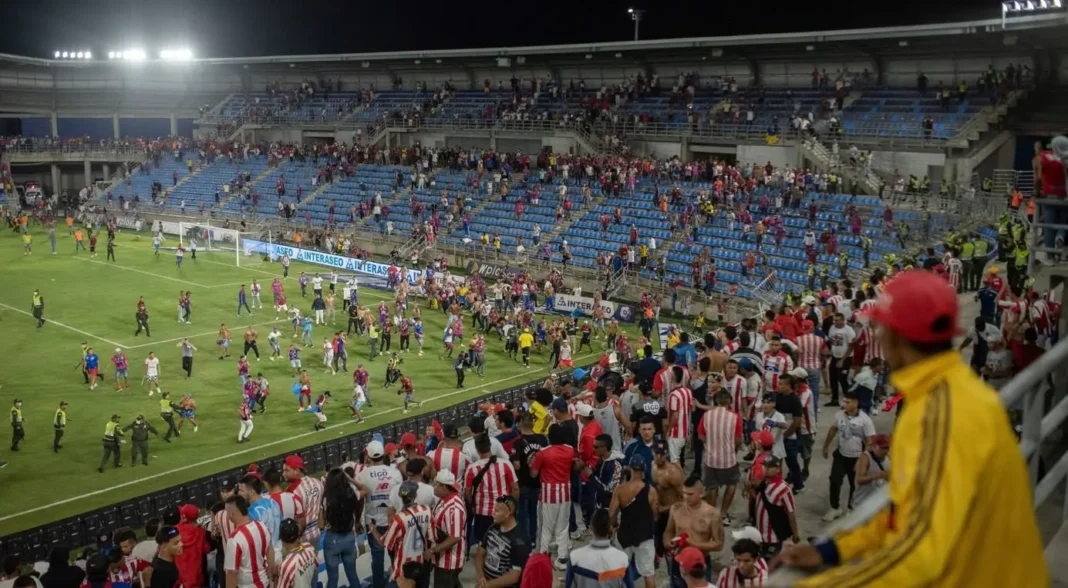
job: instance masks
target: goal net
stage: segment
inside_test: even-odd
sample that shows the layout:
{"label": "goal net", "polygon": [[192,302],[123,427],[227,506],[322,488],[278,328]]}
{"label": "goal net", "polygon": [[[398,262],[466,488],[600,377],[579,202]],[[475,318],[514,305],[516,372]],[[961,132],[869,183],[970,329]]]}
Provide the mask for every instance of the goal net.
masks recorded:
{"label": "goal net", "polygon": [[[179,227],[179,241],[183,248],[206,252],[215,257],[231,260],[239,267],[262,265],[271,251],[272,235],[269,230],[263,233],[241,232],[234,229],[215,226],[209,224],[180,222]],[[256,242],[250,247],[246,242]]]}

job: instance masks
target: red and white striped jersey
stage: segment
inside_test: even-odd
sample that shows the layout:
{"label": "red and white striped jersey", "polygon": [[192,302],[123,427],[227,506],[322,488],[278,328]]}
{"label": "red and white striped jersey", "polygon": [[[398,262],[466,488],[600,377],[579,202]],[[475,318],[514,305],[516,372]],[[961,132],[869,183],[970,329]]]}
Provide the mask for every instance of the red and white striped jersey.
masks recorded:
{"label": "red and white striped jersey", "polygon": [[742,413],[742,401],[746,396],[747,383],[745,378],[740,375],[735,375],[734,377],[724,382],[724,390],[731,395],[733,404],[732,409],[741,416]]}
{"label": "red and white striped jersey", "polygon": [[743,434],[743,423],[738,414],[723,407],[717,406],[704,414],[698,425],[698,435],[704,438],[704,464],[710,468],[719,469],[728,469],[737,465],[736,442]]}
{"label": "red and white striped jersey", "polygon": [[464,488],[470,488],[476,476],[484,469],[489,468],[487,472],[474,492],[474,514],[492,516],[494,505],[497,498],[509,494],[511,485],[517,482],[517,477],[512,465],[508,460],[495,460],[491,465],[489,457],[470,465],[466,470]]}
{"label": "red and white striped jersey", "polygon": [[763,354],[764,367],[765,389],[777,391],[777,387],[780,376],[786,374],[793,369],[793,359],[785,352],[780,350],[777,354],[768,351]]}
{"label": "red and white striped jersey", "polygon": [[866,313],[871,311],[869,310],[877,304],[877,300],[873,299],[867,299],[861,303],[859,307],[859,311]]}
{"label": "red and white striped jersey", "polygon": [[[767,481],[762,491],[770,503],[782,507],[789,513],[795,511],[795,504],[791,489],[779,475],[777,479]],[[757,527],[760,532],[765,544],[785,541],[788,537],[777,537],[771,525],[769,514],[765,505],[765,499],[760,498],[756,499],[756,517]]]}
{"label": "red and white striped jersey", "polygon": [[726,355],[730,356],[734,351],[740,347],[740,342],[736,340],[732,340],[727,342],[723,345],[722,350]]}
{"label": "red and white striped jersey", "polygon": [[763,379],[757,373],[753,373],[746,381],[746,397],[749,404],[747,420],[755,420],[759,405],[761,404],[761,398],[765,390]]}
{"label": "red and white striped jersey", "polygon": [[289,518],[296,519],[305,515],[305,510],[301,499],[291,492],[284,491],[282,492],[269,494],[269,496],[280,508],[283,519]]}
{"label": "red and white striped jersey", "polygon": [[670,391],[668,398],[668,407],[669,415],[676,415],[674,425],[667,433],[668,438],[681,439],[688,439],[690,435],[691,415],[694,409],[694,398],[691,390],[684,386],[679,386]]}
{"label": "red and white striped jersey", "polygon": [[821,369],[821,359],[824,351],[827,347],[824,339],[812,333],[807,333],[797,337],[795,342],[798,348],[798,366],[810,370],[817,370]]}
{"label": "red and white striped jersey", "polygon": [[267,555],[268,550],[273,549],[269,532],[266,526],[259,521],[250,520],[235,529],[225,549],[224,567],[225,571],[237,571],[237,585],[243,587],[265,588],[269,586]]}
{"label": "red and white striped jersey", "polygon": [[212,531],[219,536],[225,546],[229,541],[235,529],[234,525],[225,509],[223,509],[213,515],[212,524],[213,524]]}
{"label": "red and white striped jersey", "polygon": [[802,403],[803,411],[802,420],[799,433],[803,435],[810,435],[814,433],[816,424],[815,420],[815,416],[817,412],[814,397],[811,389],[805,383],[799,391],[799,399]]}
{"label": "red and white striped jersey", "polygon": [[745,577],[741,573],[734,565],[725,569],[721,570],[714,588],[760,588],[764,586],[767,580],[768,574],[765,563],[763,569],[759,565],[760,562],[765,562],[762,558],[757,560],[758,564],[755,569],[755,575],[751,577]]}
{"label": "red and white striped jersey", "polygon": [[827,304],[830,304],[836,313],[838,306],[846,299],[841,295],[835,295],[827,298]]}
{"label": "red and white striped jersey", "polygon": [[324,485],[321,480],[308,476],[303,476],[292,492],[301,502],[306,518],[306,526],[301,538],[304,542],[316,545],[320,532],[318,525],[318,521],[324,493]]}
{"label": "red and white striped jersey", "polygon": [[433,512],[433,520],[435,529],[450,537],[456,537],[460,539],[453,547],[438,555],[435,567],[447,570],[456,570],[461,569],[465,566],[467,549],[466,538],[467,513],[463,498],[459,493],[454,493],[438,503]]}
{"label": "red and white striped jersey", "polygon": [[318,573],[317,551],[310,544],[302,543],[299,550],[287,553],[284,556],[279,569],[279,576],[274,588],[312,588],[315,584]]}
{"label": "red and white striped jersey", "polygon": [[438,447],[431,453],[430,457],[433,463],[435,471],[447,470],[451,472],[455,475],[456,479],[462,482],[465,478],[465,472],[470,464],[464,456],[461,448],[457,447]]}
{"label": "red and white striped jersey", "polygon": [[427,543],[435,536],[432,520],[432,513],[430,507],[416,504],[405,509],[394,516],[388,527],[383,540],[383,545],[390,554],[393,565],[390,581],[395,581],[401,577],[404,563],[411,562],[423,562],[423,554],[428,547]]}
{"label": "red and white striped jersey", "polygon": [[140,582],[140,573],[151,567],[151,563],[133,556],[125,556],[117,568],[109,568],[108,573],[108,580],[113,583],[121,583],[132,584],[135,582]]}
{"label": "red and white striped jersey", "polygon": [[252,415],[251,410],[247,402],[243,402],[239,407],[239,416],[240,420],[245,421],[252,419]]}
{"label": "red and white striped jersey", "polygon": [[869,365],[874,358],[884,359],[883,351],[878,340],[874,335],[873,328],[869,325],[864,327],[860,332],[858,337],[857,344],[864,346],[864,364]]}

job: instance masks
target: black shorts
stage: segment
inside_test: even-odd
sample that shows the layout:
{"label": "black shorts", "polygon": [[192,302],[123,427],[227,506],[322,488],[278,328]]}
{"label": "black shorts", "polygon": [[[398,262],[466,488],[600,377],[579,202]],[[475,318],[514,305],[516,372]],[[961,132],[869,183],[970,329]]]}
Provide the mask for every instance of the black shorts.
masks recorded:
{"label": "black shorts", "polygon": [[706,465],[702,465],[702,482],[708,488],[717,488],[737,485],[740,481],[740,469],[737,464],[730,468],[723,469],[713,468]]}

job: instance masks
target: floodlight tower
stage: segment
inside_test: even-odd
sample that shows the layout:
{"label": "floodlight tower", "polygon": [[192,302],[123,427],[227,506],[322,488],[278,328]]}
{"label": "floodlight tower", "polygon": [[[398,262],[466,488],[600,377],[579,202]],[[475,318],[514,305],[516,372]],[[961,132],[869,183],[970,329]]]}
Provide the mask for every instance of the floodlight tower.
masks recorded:
{"label": "floodlight tower", "polygon": [[637,41],[639,40],[639,33],[640,23],[646,10],[640,9],[628,8],[628,13],[631,17],[631,19],[634,23],[634,40]]}

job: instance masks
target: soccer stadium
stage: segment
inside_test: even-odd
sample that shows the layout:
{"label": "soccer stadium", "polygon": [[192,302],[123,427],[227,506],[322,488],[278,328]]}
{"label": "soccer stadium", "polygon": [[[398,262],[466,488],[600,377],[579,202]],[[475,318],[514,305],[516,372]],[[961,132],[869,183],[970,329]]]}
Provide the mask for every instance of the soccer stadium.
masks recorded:
{"label": "soccer stadium", "polygon": [[1059,0],[1026,0],[977,10],[973,21],[686,38],[638,38],[647,9],[625,11],[636,40],[490,47],[463,36],[470,48],[338,53],[213,57],[182,47],[104,39],[43,55],[0,53],[0,358],[0,402],[10,414],[11,443],[0,450],[0,586],[453,587],[1067,585],[1068,344],[1060,341],[1068,227],[1068,20]]}

